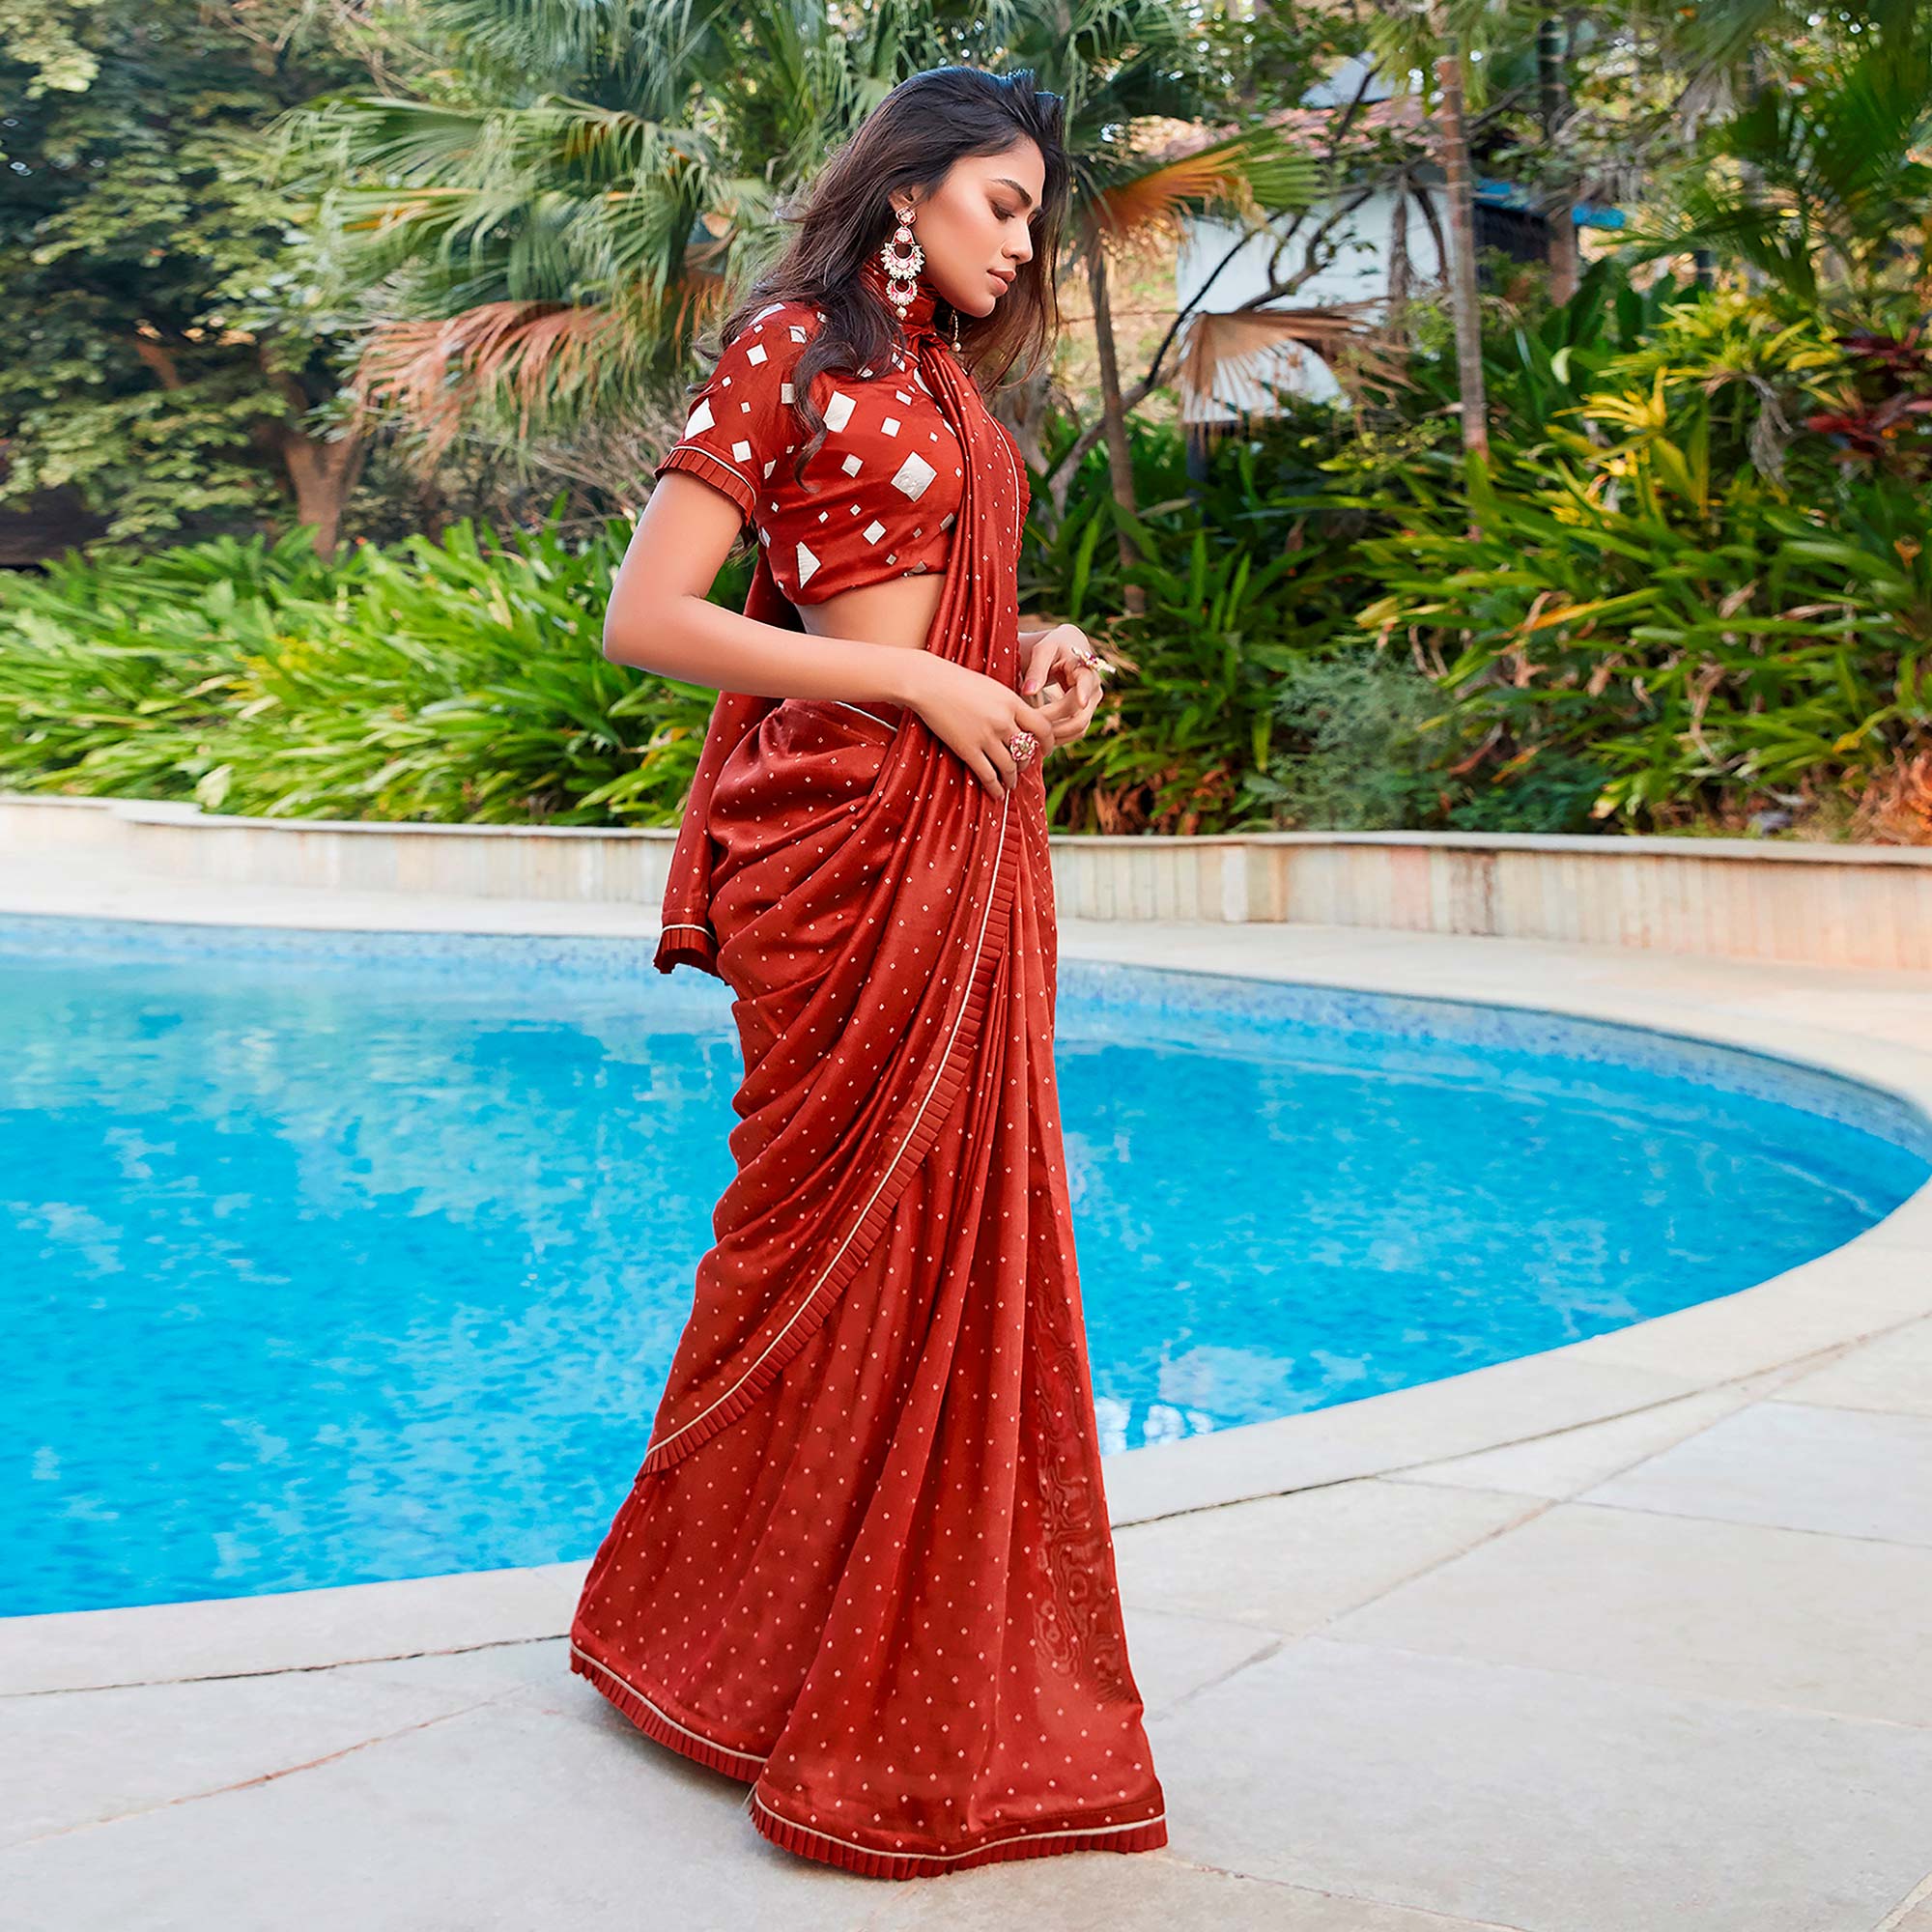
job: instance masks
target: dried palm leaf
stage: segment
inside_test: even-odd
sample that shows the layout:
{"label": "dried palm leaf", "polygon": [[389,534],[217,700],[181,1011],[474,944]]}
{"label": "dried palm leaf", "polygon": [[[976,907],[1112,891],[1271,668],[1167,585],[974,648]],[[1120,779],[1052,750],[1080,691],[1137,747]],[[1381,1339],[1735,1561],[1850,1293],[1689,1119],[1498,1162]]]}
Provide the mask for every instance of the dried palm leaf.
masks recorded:
{"label": "dried palm leaf", "polygon": [[[1377,328],[1381,303],[1368,300],[1291,309],[1260,308],[1195,315],[1175,376],[1182,399],[1181,418],[1214,432],[1282,412],[1280,394],[1304,355],[1314,354],[1351,396],[1359,384],[1391,386],[1403,384],[1398,346]],[[1217,409],[1236,412],[1233,423],[1212,414]]]}

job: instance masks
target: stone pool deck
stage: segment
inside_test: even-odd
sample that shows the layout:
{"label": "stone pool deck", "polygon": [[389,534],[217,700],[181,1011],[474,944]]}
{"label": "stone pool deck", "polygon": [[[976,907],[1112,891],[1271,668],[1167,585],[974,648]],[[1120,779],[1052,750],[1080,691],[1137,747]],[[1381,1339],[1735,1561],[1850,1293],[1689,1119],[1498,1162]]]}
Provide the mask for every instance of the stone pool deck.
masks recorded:
{"label": "stone pool deck", "polygon": [[[733,1784],[653,1746],[565,1667],[563,1634],[583,1565],[0,1623],[5,1924],[43,1932],[110,1928],[686,1929],[1044,1928],[1239,1932],[1932,1932],[1932,1188],[1847,1247],[1743,1293],[1531,1357],[1356,1403],[1108,1459],[1130,1645],[1169,1804],[1171,1845],[1155,1854],[1079,1854],[895,1885],[807,1864],[757,1837]],[[1803,1060],[1890,1088],[1932,1113],[1932,975],[1773,967],[1609,948],[1317,927],[1065,923],[1063,954],[1530,1007],[1678,1032]],[[0,910],[346,926],[575,931],[567,908],[71,877],[19,859],[0,870]]]}

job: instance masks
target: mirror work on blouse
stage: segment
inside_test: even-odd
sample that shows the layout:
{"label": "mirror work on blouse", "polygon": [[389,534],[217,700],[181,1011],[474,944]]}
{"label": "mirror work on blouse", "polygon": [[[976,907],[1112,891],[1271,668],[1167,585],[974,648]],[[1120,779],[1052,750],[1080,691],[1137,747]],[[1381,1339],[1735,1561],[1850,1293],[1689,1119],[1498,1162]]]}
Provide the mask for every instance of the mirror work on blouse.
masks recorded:
{"label": "mirror work on blouse", "polygon": [[856,372],[819,371],[812,394],[826,420],[826,439],[795,481],[796,451],[808,435],[793,408],[795,365],[824,314],[804,301],[776,301],[755,312],[724,349],[691,410],[683,434],[653,470],[685,469],[731,497],[764,547],[777,586],[793,605],[822,602],[844,590],[891,578],[946,570],[963,489],[965,453],[912,355],[891,350],[885,366]]}

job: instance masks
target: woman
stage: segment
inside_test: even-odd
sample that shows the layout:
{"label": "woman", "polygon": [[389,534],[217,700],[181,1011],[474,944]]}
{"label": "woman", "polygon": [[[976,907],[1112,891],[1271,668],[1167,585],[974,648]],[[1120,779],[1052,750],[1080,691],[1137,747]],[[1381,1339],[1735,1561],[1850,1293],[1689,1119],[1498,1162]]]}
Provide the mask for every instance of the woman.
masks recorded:
{"label": "woman", "polygon": [[[1099,697],[1098,663],[1075,627],[1019,631],[1015,570],[1028,496],[1023,463],[974,380],[1046,339],[1053,253],[1068,183],[1059,99],[1015,77],[949,67],[895,87],[815,182],[784,257],[724,327],[725,347],[668,454],[611,594],[605,654],[720,688],[672,859],[656,965],[695,964],[731,986],[746,1068],[729,1141],[735,1159],[639,1477],[593,1559],[571,1633],[570,1664],[651,1738],[746,1782],[755,1829],[791,1852],[868,1875],[909,1878],[1059,1852],[1164,1845],[1164,1807],[1125,1652],[1085,1347],[1052,1053],[1057,947],[1039,756],[1084,731]],[[743,522],[759,555],[742,614],[704,598]]]}

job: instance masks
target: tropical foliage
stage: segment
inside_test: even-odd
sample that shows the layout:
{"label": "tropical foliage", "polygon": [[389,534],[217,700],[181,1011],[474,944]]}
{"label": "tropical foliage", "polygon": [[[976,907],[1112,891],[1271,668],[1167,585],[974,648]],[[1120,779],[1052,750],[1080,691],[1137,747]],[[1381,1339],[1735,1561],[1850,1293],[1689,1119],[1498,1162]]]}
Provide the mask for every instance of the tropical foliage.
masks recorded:
{"label": "tropical foliage", "polygon": [[337,564],[321,561],[301,530],[273,544],[226,540],[178,548],[146,562],[71,562],[10,585],[1,617],[8,675],[0,683],[0,775],[14,789],[173,798],[261,816],[582,824],[666,817],[689,780],[712,693],[636,677],[598,652],[603,600],[623,543],[616,525],[589,543],[567,543],[549,533],[499,545],[460,522],[436,541],[415,536],[390,549],[356,545]]}
{"label": "tropical foliage", "polygon": [[[1022,582],[1030,613],[1080,621],[1126,669],[1115,704],[1046,769],[1056,823],[1070,830],[1194,832],[1301,825],[1757,832],[1932,840],[1932,19],[1911,0],[1648,0],[1550,12],[1513,0],[1246,11],[1154,0],[871,1],[854,10],[625,0],[394,0],[375,5],[0,0],[0,74],[11,86],[0,424],[0,510],[64,485],[100,520],[108,540],[36,574],[0,578],[0,779],[18,788],[133,793],[267,814],[663,825],[676,817],[711,694],[609,664],[596,647],[605,597],[655,451],[681,407],[694,337],[781,239],[786,194],[897,77],[944,60],[1030,68],[1068,100],[1076,198],[1058,280],[1096,345],[1097,380],[1077,394],[1051,374],[1000,399],[1037,471]],[[1290,298],[1334,244],[1333,215],[1378,192],[1466,235],[1468,183],[1495,172],[1549,215],[1547,263],[1501,262],[1434,289],[1395,262],[1382,338],[1338,356],[1343,404],[1290,407],[1209,447],[1164,419],[1191,356],[1185,313],[1128,369],[1114,335],[1137,247],[1200,213],[1276,239],[1264,302]],[[1420,76],[1415,114],[1362,128],[1362,89],[1331,114],[1280,113],[1350,52]],[[1629,214],[1614,247],[1586,263],[1570,215],[1594,201]]]}
{"label": "tropical foliage", "polygon": [[1473,492],[1412,472],[1400,531],[1364,542],[1361,554],[1387,588],[1359,614],[1379,640],[1399,634],[1430,652],[1489,781],[1505,786],[1550,754],[1590,759],[1606,775],[1593,810],[1653,825],[1732,796],[1792,796],[1879,774],[1925,745],[1932,721],[1932,572],[1926,567],[1922,485],[1839,462],[1826,436],[1791,427],[1802,411],[1822,421],[1848,406],[1850,355],[1808,317],[1776,328],[1754,303],[1707,296],[1676,306],[1646,343],[1604,363],[1579,400],[1554,411],[1534,445],[1507,450],[1507,478],[1479,478]]}

